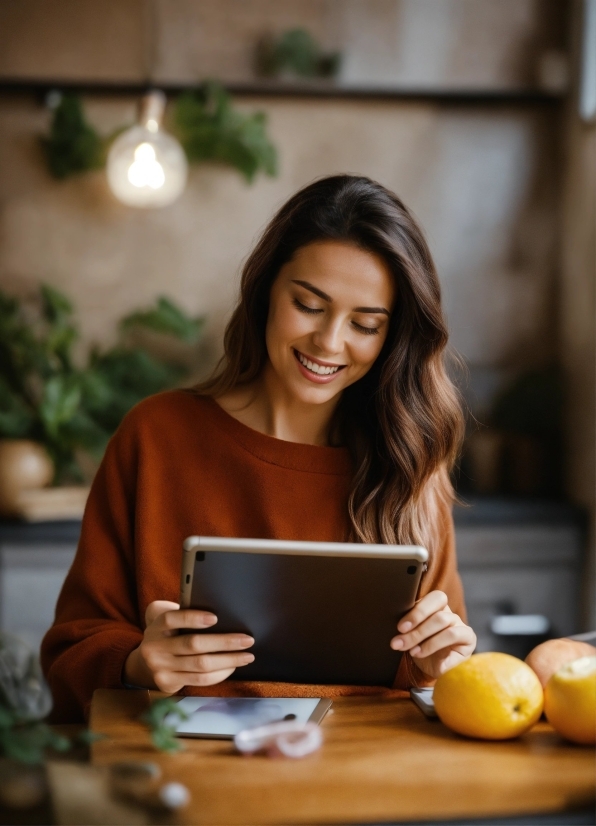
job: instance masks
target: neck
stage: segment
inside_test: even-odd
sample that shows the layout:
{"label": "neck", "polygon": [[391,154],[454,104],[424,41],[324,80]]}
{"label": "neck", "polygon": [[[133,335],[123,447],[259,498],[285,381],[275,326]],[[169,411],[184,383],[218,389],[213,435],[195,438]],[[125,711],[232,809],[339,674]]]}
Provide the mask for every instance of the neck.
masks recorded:
{"label": "neck", "polygon": [[220,406],[235,418],[253,429],[279,439],[292,442],[322,446],[328,445],[332,418],[339,401],[339,396],[323,404],[308,404],[286,394],[277,381],[271,370],[266,367],[260,377],[253,383],[233,390],[216,399]]}

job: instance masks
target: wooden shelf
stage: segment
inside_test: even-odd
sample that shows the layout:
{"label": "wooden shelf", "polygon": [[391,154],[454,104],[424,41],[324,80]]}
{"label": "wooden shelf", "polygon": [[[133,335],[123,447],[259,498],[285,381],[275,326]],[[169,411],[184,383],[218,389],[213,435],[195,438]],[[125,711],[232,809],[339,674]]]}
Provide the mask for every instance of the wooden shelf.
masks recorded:
{"label": "wooden shelf", "polygon": [[[501,104],[557,104],[566,99],[564,95],[535,88],[477,89],[398,88],[358,86],[341,86],[324,81],[303,82],[271,81],[253,81],[245,83],[223,84],[229,92],[238,96],[255,96],[277,98],[299,98],[349,100],[403,101],[482,105]],[[117,83],[102,81],[74,81],[70,79],[0,78],[0,93],[16,93],[31,92],[38,95],[43,95],[54,88],[63,91],[73,91],[83,94],[112,95],[138,95],[150,88],[158,88],[171,95],[194,88],[198,85],[155,81],[151,83]]]}

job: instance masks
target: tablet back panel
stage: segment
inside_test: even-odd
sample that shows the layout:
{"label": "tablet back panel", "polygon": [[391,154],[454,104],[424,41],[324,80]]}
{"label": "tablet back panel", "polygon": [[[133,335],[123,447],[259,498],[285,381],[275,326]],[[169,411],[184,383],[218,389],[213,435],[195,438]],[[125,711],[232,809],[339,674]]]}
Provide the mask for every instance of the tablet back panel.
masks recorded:
{"label": "tablet back panel", "polygon": [[390,640],[396,633],[396,623],[414,603],[425,564],[421,559],[400,559],[240,552],[196,551],[190,598],[185,600],[187,606],[209,610],[218,616],[218,624],[207,632],[245,632],[255,637],[254,662],[237,670],[233,676],[238,679],[323,684],[392,685],[401,655],[389,647]]}

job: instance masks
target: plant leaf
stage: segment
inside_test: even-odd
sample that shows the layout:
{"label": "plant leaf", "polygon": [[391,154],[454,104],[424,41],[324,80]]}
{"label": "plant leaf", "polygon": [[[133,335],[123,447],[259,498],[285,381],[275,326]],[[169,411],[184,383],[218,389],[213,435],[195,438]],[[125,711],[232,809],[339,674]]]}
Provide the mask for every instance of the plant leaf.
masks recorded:
{"label": "plant leaf", "polygon": [[67,751],[71,746],[70,740],[54,732],[44,723],[33,723],[24,725],[16,725],[10,729],[0,729],[0,747],[6,757],[28,764],[37,764],[43,762],[45,749],[50,748],[62,752]]}
{"label": "plant leaf", "polygon": [[151,739],[154,745],[157,749],[171,753],[182,750],[182,745],[174,736],[175,729],[160,728],[153,731],[151,735]]}
{"label": "plant leaf", "polygon": [[101,399],[85,396],[83,404],[86,411],[103,429],[112,434],[126,413],[142,399],[174,385],[187,372],[184,368],[159,362],[146,352],[138,348],[132,349],[117,347],[103,354],[95,353],[92,358],[92,370],[105,384],[108,389],[105,396]]}
{"label": "plant leaf", "polygon": [[80,172],[100,168],[104,158],[104,149],[102,140],[96,131],[86,120],[80,98],[73,94],[64,94],[53,115],[49,136],[41,139],[51,174],[59,180]]}
{"label": "plant leaf", "polygon": [[[183,749],[182,745],[175,736],[176,727],[171,724],[173,719],[183,720],[188,719],[188,715],[173,698],[160,698],[152,703],[148,709],[140,716],[141,721],[147,724],[151,732],[151,738],[154,746],[160,750],[168,752],[175,752]],[[165,722],[168,717],[170,722]]]}
{"label": "plant leaf", "polygon": [[[79,369],[73,365],[71,351],[78,334],[73,318],[73,305],[65,295],[49,285],[41,285],[36,308],[25,306],[0,290],[0,437],[12,438],[25,437],[44,443],[56,465],[55,482],[83,481],[75,452],[81,448],[99,460],[110,437],[128,411],[143,398],[178,384],[188,372],[187,366],[162,362],[140,347],[118,345],[107,351],[91,350],[86,367]],[[122,321],[122,329],[145,328],[174,336],[185,343],[194,344],[202,331],[204,319],[190,317],[167,297],[161,297],[153,307],[132,314]]]}
{"label": "plant leaf", "polygon": [[63,293],[47,284],[42,284],[40,289],[42,302],[42,307],[44,316],[49,322],[62,324],[69,321],[73,312],[73,307],[71,302]]}
{"label": "plant leaf", "polygon": [[13,710],[9,708],[3,704],[0,704],[0,729],[7,729],[12,727],[16,723],[17,718]]}
{"label": "plant leaf", "polygon": [[96,742],[101,741],[107,739],[107,735],[99,733],[87,729],[76,735],[76,741],[81,743],[85,745],[90,745]]}
{"label": "plant leaf", "polygon": [[120,324],[120,328],[125,331],[138,326],[147,328],[158,332],[172,335],[181,340],[190,343],[196,342],[202,330],[204,323],[204,317],[191,318],[170,300],[162,296],[157,299],[156,306],[144,311],[137,311],[123,318]]}
{"label": "plant leaf", "polygon": [[23,399],[9,386],[4,377],[0,375],[0,437],[7,438],[24,438],[31,432],[34,422],[34,414]]}
{"label": "plant leaf", "polygon": [[266,116],[262,113],[245,114],[233,109],[231,96],[216,82],[208,82],[195,91],[185,92],[177,99],[174,118],[175,126],[190,162],[215,161],[230,165],[239,170],[250,183],[256,174],[260,170],[273,177],[277,171],[277,151],[266,134]]}
{"label": "plant leaf", "polygon": [[313,36],[306,30],[301,28],[294,28],[285,32],[277,39],[270,36],[262,38],[257,48],[257,69],[260,74],[266,76],[276,76],[287,71],[299,77],[331,77],[338,72],[341,62],[341,56],[340,52],[328,53],[323,53]]}
{"label": "plant leaf", "polygon": [[53,438],[58,438],[60,426],[71,419],[77,410],[81,401],[82,391],[76,378],[60,375],[55,375],[46,382],[42,401],[39,408],[40,416],[47,432]]}

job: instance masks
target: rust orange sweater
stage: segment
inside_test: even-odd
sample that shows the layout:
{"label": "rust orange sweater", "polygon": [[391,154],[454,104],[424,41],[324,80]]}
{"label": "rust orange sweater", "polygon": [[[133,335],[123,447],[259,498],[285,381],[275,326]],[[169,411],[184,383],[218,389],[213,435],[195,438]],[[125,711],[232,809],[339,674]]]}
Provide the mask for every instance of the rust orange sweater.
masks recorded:
{"label": "rust orange sweater", "polygon": [[[156,599],[177,601],[183,539],[190,534],[344,542],[348,531],[347,500],[352,473],[347,449],[303,445],[279,440],[250,429],[226,413],[214,400],[185,391],[172,391],[144,400],[127,415],[108,447],[93,484],[84,516],[77,554],[58,601],[55,622],[42,643],[42,664],[54,696],[54,722],[81,721],[86,715],[95,688],[122,688],[121,675],[126,656],[141,643],[146,605]],[[464,615],[463,596],[456,565],[451,514],[445,514],[441,529],[444,542],[422,580],[422,593],[438,588],[447,592],[452,610]],[[201,693],[301,693],[298,687],[226,682]],[[398,673],[395,687],[403,688],[424,678],[406,654]],[[344,693],[350,689],[326,689],[327,693]]]}

